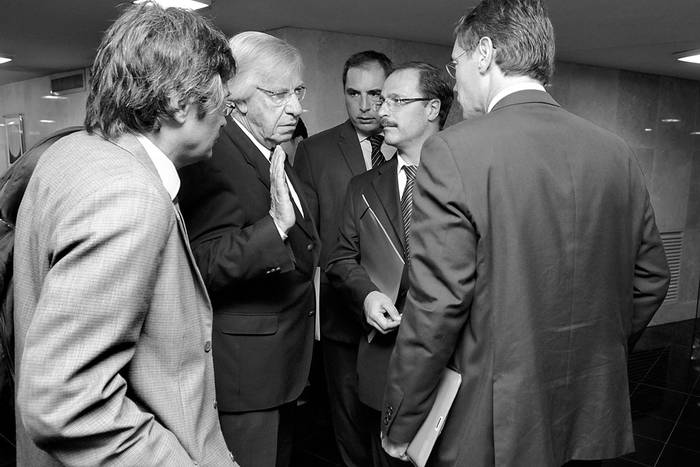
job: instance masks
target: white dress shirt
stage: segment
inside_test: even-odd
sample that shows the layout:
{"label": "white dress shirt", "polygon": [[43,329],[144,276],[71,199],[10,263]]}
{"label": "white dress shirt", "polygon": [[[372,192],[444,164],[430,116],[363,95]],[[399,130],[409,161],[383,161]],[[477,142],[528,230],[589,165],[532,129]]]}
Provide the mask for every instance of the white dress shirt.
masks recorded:
{"label": "white dress shirt", "polygon": [[539,83],[527,82],[529,83],[521,83],[512,85],[505,88],[498,92],[492,99],[487,109],[487,113],[491,112],[491,111],[496,104],[506,96],[519,91],[526,90],[537,90],[541,91],[546,92],[545,88]]}
{"label": "white dress shirt", "polygon": [[155,166],[158,174],[164,186],[170,195],[172,201],[178,194],[181,183],[176,168],[170,159],[149,139],[143,135],[136,135],[138,141],[141,143],[150,159]]}
{"label": "white dress shirt", "polygon": [[408,163],[397,153],[398,160],[397,169],[398,191],[399,197],[399,201],[403,195],[404,190],[407,183],[407,176],[405,170],[402,170],[404,166],[413,165]]}

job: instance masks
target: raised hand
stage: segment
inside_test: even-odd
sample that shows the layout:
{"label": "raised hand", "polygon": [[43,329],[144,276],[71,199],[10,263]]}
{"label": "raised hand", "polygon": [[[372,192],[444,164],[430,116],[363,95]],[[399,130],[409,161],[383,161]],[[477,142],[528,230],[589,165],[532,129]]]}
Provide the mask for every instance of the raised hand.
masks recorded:
{"label": "raised hand", "polygon": [[275,149],[271,157],[270,174],[270,186],[271,204],[269,213],[278,229],[286,234],[295,223],[296,219],[288,185],[287,186],[284,165],[286,155],[283,149],[278,145]]}

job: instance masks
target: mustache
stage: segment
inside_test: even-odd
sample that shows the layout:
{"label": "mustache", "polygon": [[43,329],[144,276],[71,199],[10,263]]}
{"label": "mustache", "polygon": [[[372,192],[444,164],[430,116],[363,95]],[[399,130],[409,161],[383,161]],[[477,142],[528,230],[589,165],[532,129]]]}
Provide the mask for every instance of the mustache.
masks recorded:
{"label": "mustache", "polygon": [[396,127],[397,125],[396,123],[392,121],[387,118],[382,118],[380,121],[381,126],[384,127]]}

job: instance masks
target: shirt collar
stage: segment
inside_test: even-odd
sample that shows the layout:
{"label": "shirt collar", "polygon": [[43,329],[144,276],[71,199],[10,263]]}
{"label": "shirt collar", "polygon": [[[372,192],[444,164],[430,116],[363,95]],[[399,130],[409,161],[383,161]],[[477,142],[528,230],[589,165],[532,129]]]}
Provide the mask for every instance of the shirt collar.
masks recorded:
{"label": "shirt collar", "polygon": [[537,90],[541,91],[546,92],[544,87],[539,83],[529,82],[524,83],[520,83],[508,86],[497,93],[492,99],[487,109],[487,113],[491,112],[495,105],[501,100],[507,96],[511,94],[519,91],[528,90]]}
{"label": "shirt collar", "polygon": [[244,133],[260,151],[267,160],[270,161],[272,150],[268,148],[263,145],[249,132],[247,128],[244,127],[242,123],[237,120],[236,118],[232,118],[232,119]]}
{"label": "shirt collar", "polygon": [[172,162],[152,141],[142,134],[139,134],[135,136],[144,148],[147,154],[154,165],[161,180],[168,193],[173,201],[177,195],[181,184],[176,168]]}
{"label": "shirt collar", "polygon": [[396,155],[398,164],[397,169],[397,170],[399,174],[401,170],[404,166],[413,165],[415,164],[411,164],[405,161],[403,157],[397,152],[397,154]]}

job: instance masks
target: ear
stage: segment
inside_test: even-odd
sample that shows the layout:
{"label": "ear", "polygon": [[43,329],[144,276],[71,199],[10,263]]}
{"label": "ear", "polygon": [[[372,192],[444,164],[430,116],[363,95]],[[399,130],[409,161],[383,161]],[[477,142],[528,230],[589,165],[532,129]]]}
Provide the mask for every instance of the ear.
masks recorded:
{"label": "ear", "polygon": [[428,111],[428,116],[427,114],[428,121],[433,122],[438,118],[440,111],[441,104],[439,99],[431,99],[426,107]]}
{"label": "ear", "polygon": [[188,103],[183,107],[178,108],[178,110],[174,113],[173,118],[177,123],[181,125],[185,123],[187,116],[190,112],[194,110],[193,105]]}
{"label": "ear", "polygon": [[476,48],[476,50],[479,56],[478,69],[481,74],[486,73],[490,68],[495,59],[494,54],[494,48],[492,42],[490,38],[485,36],[480,38]]}

